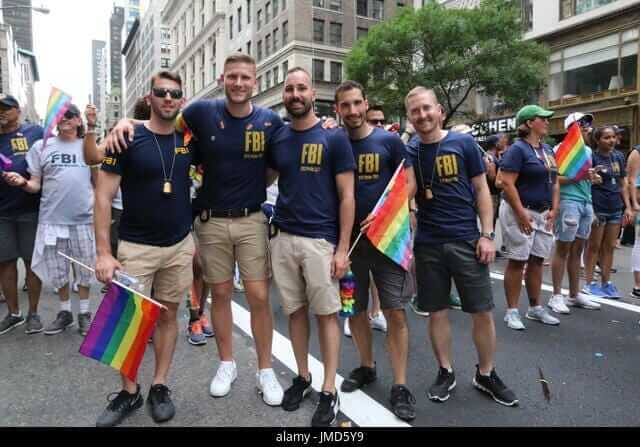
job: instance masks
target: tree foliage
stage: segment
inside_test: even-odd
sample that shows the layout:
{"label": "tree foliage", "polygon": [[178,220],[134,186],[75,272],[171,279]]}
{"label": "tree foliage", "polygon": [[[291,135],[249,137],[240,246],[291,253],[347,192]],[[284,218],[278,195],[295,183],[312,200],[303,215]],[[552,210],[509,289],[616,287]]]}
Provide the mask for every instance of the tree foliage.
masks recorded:
{"label": "tree foliage", "polygon": [[388,113],[404,114],[404,97],[414,87],[419,85],[434,89],[448,113],[448,120],[460,113],[460,108],[474,89],[482,88],[485,94],[499,96],[510,108],[517,108],[539,92],[546,77],[547,48],[535,42],[522,40],[524,32],[518,0],[483,0],[477,9],[447,9],[434,2],[420,9],[405,8],[399,15],[372,28],[366,37],[357,41],[346,60],[347,76],[362,83],[368,90],[370,101],[384,104]]}

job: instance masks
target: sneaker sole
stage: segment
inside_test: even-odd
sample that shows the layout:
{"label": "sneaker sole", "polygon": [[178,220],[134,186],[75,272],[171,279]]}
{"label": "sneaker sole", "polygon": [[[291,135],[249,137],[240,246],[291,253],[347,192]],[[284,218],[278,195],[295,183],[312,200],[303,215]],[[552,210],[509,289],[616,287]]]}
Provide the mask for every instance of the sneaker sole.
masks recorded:
{"label": "sneaker sole", "polygon": [[417,309],[411,304],[409,306],[412,311],[417,315],[425,318],[430,316],[430,313],[428,312],[424,312]]}
{"label": "sneaker sole", "polygon": [[22,320],[24,321],[15,324],[9,327],[0,333],[0,335],[3,335],[15,329],[16,328],[21,326],[25,324],[26,322],[26,320]]}
{"label": "sneaker sole", "polygon": [[[451,394],[450,393],[443,397],[436,396],[432,396],[430,392],[428,392],[427,395],[428,399],[434,402],[438,402],[443,403],[447,401],[451,396]],[[449,392],[453,391],[456,387],[458,382],[454,381],[453,383],[448,389]]]}
{"label": "sneaker sole", "polygon": [[193,341],[189,338],[187,338],[189,344],[193,345],[194,346],[202,346],[207,344],[207,343],[206,339],[201,341],[202,342],[195,342]]}
{"label": "sneaker sole", "polygon": [[570,314],[570,310],[564,311],[559,311],[553,308],[552,306],[548,305],[546,306],[553,312],[560,315],[568,315]]}
{"label": "sneaker sole", "polygon": [[284,410],[290,412],[296,411],[299,409],[302,402],[312,391],[312,387],[310,386],[304,390],[303,393],[301,401],[294,406],[288,407],[283,406],[285,405],[281,405],[283,409]]}
{"label": "sneaker sole", "polygon": [[540,319],[532,317],[528,316],[530,315],[525,315],[525,316],[528,320],[535,321],[536,321],[543,324],[551,326],[557,326],[561,323],[559,322],[555,323],[551,323],[545,322]]}
{"label": "sneaker sole", "polygon": [[601,310],[601,307],[587,306],[579,304],[573,304],[571,305],[567,305],[570,307],[583,309],[588,310]]}
{"label": "sneaker sole", "polygon": [[44,331],[44,334],[49,336],[56,335],[57,335],[65,331],[65,330],[74,326],[74,323],[71,323],[63,328],[55,331]]}
{"label": "sneaker sole", "polygon": [[141,408],[144,404],[144,397],[143,399],[141,394],[138,400],[137,399],[130,411],[123,416],[112,425],[106,425],[102,426],[97,424],[96,425],[97,428],[108,428],[115,427],[121,424],[126,419],[136,411]]}
{"label": "sneaker sole", "polygon": [[[365,388],[376,381],[377,377],[372,380],[373,381],[363,383],[362,385],[355,388],[351,390],[346,390],[341,387],[343,386],[340,387],[340,391],[348,394]],[[344,380],[342,385],[344,385],[344,383],[350,383],[352,382],[347,382],[348,378]]]}
{"label": "sneaker sole", "polygon": [[267,406],[274,407],[278,407],[282,405],[282,400],[278,403],[270,403],[265,400],[265,395],[263,391],[257,386],[256,387],[257,391],[260,396],[261,396],[263,401]]}
{"label": "sneaker sole", "polygon": [[40,328],[42,329],[32,330],[25,330],[25,334],[30,335],[36,334],[44,332],[44,328]]}
{"label": "sneaker sole", "polygon": [[497,398],[494,394],[494,393],[489,390],[478,383],[474,377],[472,382],[474,386],[477,389],[491,396],[494,401],[502,405],[509,407],[517,406],[520,403],[517,399],[511,402],[505,402]]}

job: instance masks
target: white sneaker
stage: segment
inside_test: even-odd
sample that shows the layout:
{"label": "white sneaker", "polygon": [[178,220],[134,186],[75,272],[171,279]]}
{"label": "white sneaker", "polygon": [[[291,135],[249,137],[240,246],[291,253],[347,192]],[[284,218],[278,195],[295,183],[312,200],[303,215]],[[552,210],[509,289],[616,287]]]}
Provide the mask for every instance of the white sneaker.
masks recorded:
{"label": "white sneaker", "polygon": [[352,337],[352,336],[349,323],[349,318],[345,318],[344,323],[344,333],[346,337]]}
{"label": "white sneaker", "polygon": [[582,293],[578,293],[578,296],[575,298],[570,298],[572,297],[567,298],[567,305],[571,307],[578,307],[590,310],[601,310],[601,306],[598,302],[593,301],[586,295]]}
{"label": "white sneaker", "polygon": [[526,318],[534,321],[538,321],[548,325],[560,325],[560,320],[554,317],[542,306],[530,308],[530,307],[526,314]]}
{"label": "white sneaker", "polygon": [[386,333],[387,331],[387,322],[382,312],[379,312],[377,315],[372,318],[370,318],[370,324],[372,329],[381,331]]}
{"label": "white sneaker", "polygon": [[279,382],[273,369],[265,369],[257,372],[256,377],[257,387],[260,394],[262,394],[263,400],[268,406],[278,406],[282,403],[284,392]]}
{"label": "white sneaker", "polygon": [[560,314],[570,314],[570,310],[565,303],[564,297],[561,295],[553,295],[550,299],[547,305],[554,312]]}
{"label": "white sneaker", "polygon": [[504,320],[509,328],[515,330],[524,330],[525,327],[522,321],[518,309],[508,309],[505,315]]}
{"label": "white sneaker", "polygon": [[234,287],[235,291],[240,292],[244,292],[245,290],[242,279],[238,278],[234,278]]}
{"label": "white sneaker", "polygon": [[237,379],[237,370],[235,361],[230,362],[221,362],[216,374],[212,380],[210,386],[210,394],[214,397],[223,397],[230,393],[232,383]]}

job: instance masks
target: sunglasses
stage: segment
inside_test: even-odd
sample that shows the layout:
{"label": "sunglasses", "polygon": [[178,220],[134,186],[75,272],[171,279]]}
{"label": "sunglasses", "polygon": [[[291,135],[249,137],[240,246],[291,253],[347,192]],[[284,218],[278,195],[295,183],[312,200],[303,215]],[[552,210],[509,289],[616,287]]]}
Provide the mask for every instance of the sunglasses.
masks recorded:
{"label": "sunglasses", "polygon": [[179,89],[156,88],[153,88],[152,91],[153,96],[160,98],[166,98],[166,95],[169,94],[171,98],[175,100],[182,99],[183,95],[183,91]]}
{"label": "sunglasses", "polygon": [[368,123],[372,125],[384,125],[386,122],[386,120],[378,119],[371,119],[373,120],[368,120]]}
{"label": "sunglasses", "polygon": [[578,120],[578,125],[583,128],[589,128],[592,126],[592,122],[589,120],[582,119]]}
{"label": "sunglasses", "polygon": [[66,111],[64,115],[64,119],[69,120],[79,116],[79,115],[73,112],[69,111]]}

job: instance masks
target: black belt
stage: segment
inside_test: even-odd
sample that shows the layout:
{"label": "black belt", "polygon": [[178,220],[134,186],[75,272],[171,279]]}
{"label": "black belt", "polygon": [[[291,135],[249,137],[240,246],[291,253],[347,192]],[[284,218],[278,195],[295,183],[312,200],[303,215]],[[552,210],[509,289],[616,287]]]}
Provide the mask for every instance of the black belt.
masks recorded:
{"label": "black belt", "polygon": [[210,220],[210,218],[236,218],[247,217],[257,212],[262,211],[260,206],[252,208],[246,208],[231,210],[223,210],[205,209],[200,212],[200,218],[202,222],[206,222]]}
{"label": "black belt", "polygon": [[551,209],[551,206],[547,204],[541,204],[543,205],[527,206],[524,208],[531,210],[535,212],[542,213],[547,211]]}

